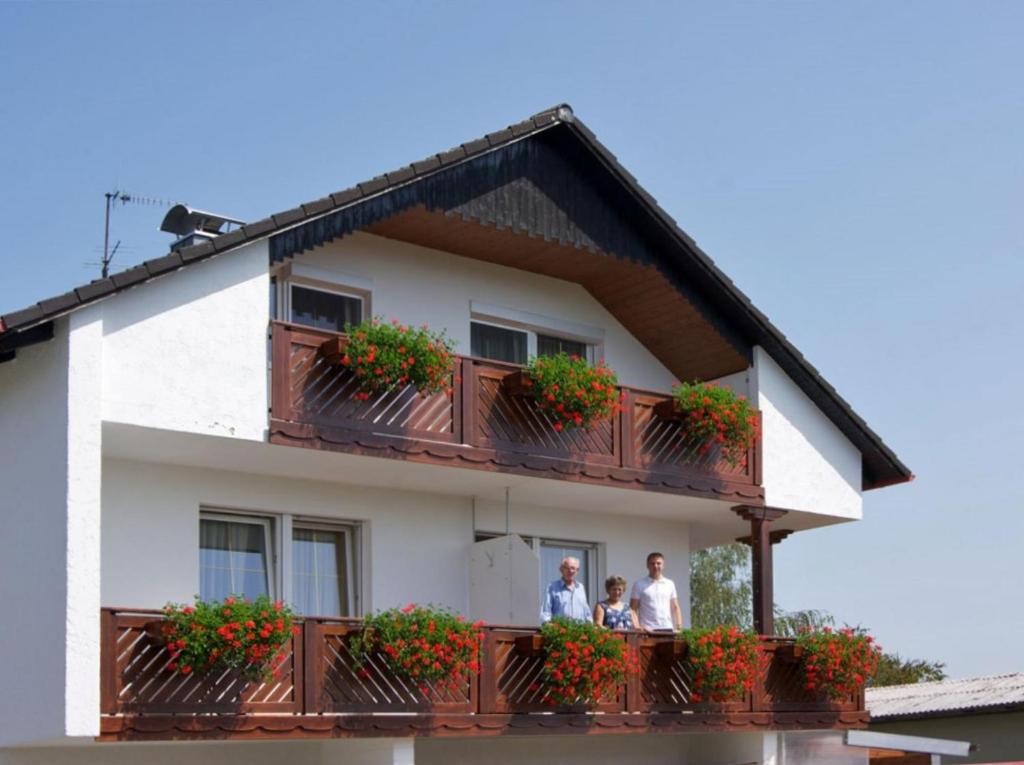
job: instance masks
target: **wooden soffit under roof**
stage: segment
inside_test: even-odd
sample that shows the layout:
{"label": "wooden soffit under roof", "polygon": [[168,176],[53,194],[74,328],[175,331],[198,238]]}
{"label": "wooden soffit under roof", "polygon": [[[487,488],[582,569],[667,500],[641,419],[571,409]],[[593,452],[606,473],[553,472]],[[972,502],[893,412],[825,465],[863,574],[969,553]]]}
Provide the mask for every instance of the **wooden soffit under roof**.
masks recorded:
{"label": "wooden soffit under roof", "polygon": [[456,212],[430,211],[421,205],[367,227],[369,233],[581,284],[634,336],[680,380],[711,379],[746,369],[749,364],[749,350],[730,341],[670,280],[656,265],[636,262],[605,253],[489,225]]}

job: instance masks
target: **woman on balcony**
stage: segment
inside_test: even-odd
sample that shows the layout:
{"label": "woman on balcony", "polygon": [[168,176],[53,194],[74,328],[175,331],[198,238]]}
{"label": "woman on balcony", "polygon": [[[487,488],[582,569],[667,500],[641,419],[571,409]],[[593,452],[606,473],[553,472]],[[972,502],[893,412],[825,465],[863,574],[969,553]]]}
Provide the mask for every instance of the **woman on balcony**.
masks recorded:
{"label": "woman on balcony", "polygon": [[627,584],[626,580],[621,576],[613,575],[606,580],[605,586],[608,597],[595,605],[593,616],[595,624],[614,630],[626,630],[638,628],[633,619],[631,610],[623,599]]}

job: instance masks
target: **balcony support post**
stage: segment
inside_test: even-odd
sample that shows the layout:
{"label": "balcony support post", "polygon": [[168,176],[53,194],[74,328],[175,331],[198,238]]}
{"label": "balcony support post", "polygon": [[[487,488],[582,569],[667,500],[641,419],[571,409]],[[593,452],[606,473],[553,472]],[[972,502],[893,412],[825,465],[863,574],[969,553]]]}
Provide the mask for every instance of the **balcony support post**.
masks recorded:
{"label": "balcony support post", "polygon": [[[755,632],[762,635],[772,635],[774,631],[774,604],[772,544],[787,536],[789,531],[773,532],[771,526],[772,522],[784,516],[787,511],[773,508],[745,506],[733,507],[734,512],[751,523],[751,535],[749,539],[752,549],[753,620]],[[748,538],[738,540],[746,542]]]}

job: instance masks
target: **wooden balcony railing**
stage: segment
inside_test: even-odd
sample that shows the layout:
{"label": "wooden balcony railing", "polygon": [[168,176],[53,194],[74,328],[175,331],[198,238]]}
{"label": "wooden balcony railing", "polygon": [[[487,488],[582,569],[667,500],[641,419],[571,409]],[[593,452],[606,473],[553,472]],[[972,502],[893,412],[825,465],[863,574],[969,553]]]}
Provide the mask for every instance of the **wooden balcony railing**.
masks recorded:
{"label": "wooden balcony railing", "polygon": [[750,504],[763,502],[760,475],[760,442],[750,449],[743,465],[730,465],[713,450],[702,455],[700,443],[688,438],[679,423],[656,415],[653,408],[670,396],[625,387],[621,412],[590,430],[555,431],[552,421],[529,401],[509,391],[503,379],[522,368],[516,365],[468,357],[459,357],[452,395],[421,396],[410,387],[361,402],[352,396],[359,390],[355,377],[347,368],[330,363],[319,348],[339,334],[276,322],[272,326],[272,393],[270,441],[278,443],[608,485],[722,498]]}
{"label": "wooden balcony railing", "polygon": [[741,702],[729,704],[693,704],[690,699],[690,679],[685,661],[662,656],[656,647],[673,636],[627,633],[623,636],[639,654],[641,670],[590,713],[568,712],[544,705],[540,676],[543,655],[518,649],[515,638],[538,633],[535,628],[486,626],[480,673],[467,677],[455,692],[431,689],[427,694],[396,676],[379,658],[369,662],[367,674],[356,671],[347,643],[361,628],[361,621],[349,619],[305,619],[285,650],[287,657],[278,680],[250,683],[231,671],[186,676],[166,670],[170,654],[146,632],[146,623],[162,618],[160,612],[105,609],[101,614],[101,739],[209,737],[424,735],[480,735],[514,733],[689,731],[785,728],[815,729],[864,727],[868,721],[862,694],[835,703],[810,695],[803,689],[799,667],[792,659],[791,641],[767,637],[761,644],[769,659],[766,675]]}

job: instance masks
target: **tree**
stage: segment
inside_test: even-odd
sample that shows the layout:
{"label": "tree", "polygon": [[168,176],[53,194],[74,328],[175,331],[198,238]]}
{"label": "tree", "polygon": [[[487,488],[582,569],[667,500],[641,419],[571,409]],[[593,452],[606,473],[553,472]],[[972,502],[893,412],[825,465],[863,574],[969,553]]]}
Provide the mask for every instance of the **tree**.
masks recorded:
{"label": "tree", "polygon": [[[752,593],[750,552],[747,546],[737,543],[710,548],[694,553],[691,557],[691,618],[694,627],[702,628],[733,624],[748,629],[752,624]],[[869,686],[878,687],[942,680],[946,677],[944,663],[915,659],[905,659],[896,653],[883,653],[877,673],[869,682]],[[775,634],[791,638],[803,630],[835,626],[835,618],[827,611],[812,609],[792,611],[785,611],[775,604]]]}
{"label": "tree", "polygon": [[719,625],[736,625],[746,629],[752,625],[752,590],[748,549],[743,544],[730,544],[697,551],[690,558],[691,616],[693,626],[699,628],[711,627]]}

